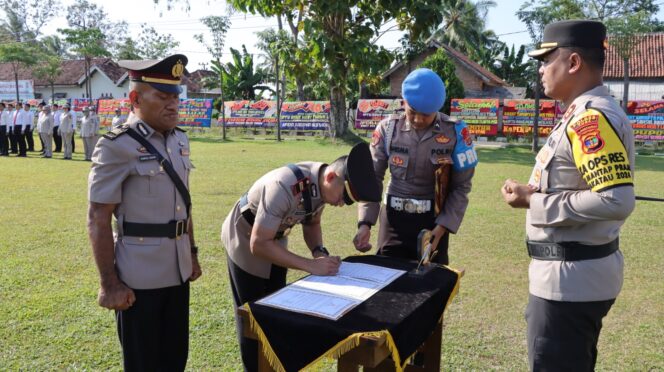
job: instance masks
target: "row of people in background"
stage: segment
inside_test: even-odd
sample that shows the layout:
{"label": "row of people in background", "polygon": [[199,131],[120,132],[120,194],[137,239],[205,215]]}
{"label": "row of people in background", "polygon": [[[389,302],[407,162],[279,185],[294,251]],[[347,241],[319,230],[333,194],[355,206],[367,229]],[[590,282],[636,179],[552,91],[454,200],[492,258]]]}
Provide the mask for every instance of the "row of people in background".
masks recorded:
{"label": "row of people in background", "polygon": [[0,102],[0,156],[9,156],[10,152],[20,157],[26,157],[28,151],[35,152],[33,132],[36,127],[42,147],[41,152],[43,157],[51,158],[53,152],[64,152],[63,159],[72,159],[72,155],[75,150],[75,144],[74,137],[78,127],[80,136],[83,140],[85,157],[88,162],[91,158],[92,152],[97,140],[100,123],[94,109],[87,107],[83,109],[81,118],[77,120],[77,116],[68,104],[60,106],[55,103],[52,107],[42,103],[38,104],[37,116],[31,109],[30,104],[26,103],[21,106],[11,103],[7,104]]}

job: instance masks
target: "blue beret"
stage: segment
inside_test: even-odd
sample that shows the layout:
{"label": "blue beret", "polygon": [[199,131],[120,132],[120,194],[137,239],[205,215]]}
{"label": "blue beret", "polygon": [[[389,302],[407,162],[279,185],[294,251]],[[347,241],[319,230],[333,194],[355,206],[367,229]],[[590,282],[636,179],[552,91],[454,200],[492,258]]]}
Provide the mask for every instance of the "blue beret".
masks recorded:
{"label": "blue beret", "polygon": [[444,81],[432,70],[425,68],[419,68],[410,73],[403,82],[402,87],[402,95],[410,107],[419,113],[427,114],[431,114],[439,111],[444,104],[446,96]]}

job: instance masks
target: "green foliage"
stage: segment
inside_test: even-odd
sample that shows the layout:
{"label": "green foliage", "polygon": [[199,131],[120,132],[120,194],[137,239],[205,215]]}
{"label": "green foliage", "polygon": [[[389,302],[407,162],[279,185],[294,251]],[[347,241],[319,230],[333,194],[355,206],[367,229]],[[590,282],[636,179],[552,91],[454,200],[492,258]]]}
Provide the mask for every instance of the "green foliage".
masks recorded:
{"label": "green foliage", "polygon": [[207,43],[203,34],[197,34],[193,36],[199,43],[203,44],[212,56],[214,60],[220,61],[222,57],[226,34],[230,26],[230,21],[228,17],[224,16],[208,16],[201,19],[201,22],[207,26],[212,38],[212,42]]}
{"label": "green foliage", "polygon": [[61,5],[58,0],[29,0],[25,1],[17,0],[0,0],[0,8],[7,15],[5,19],[0,20],[0,34],[4,34],[15,41],[23,41],[34,42],[41,34],[42,27],[56,15]]}
{"label": "green foliage", "polygon": [[175,40],[171,34],[160,34],[152,27],[144,23],[141,26],[141,31],[136,41],[130,37],[125,37],[115,48],[114,56],[118,59],[130,60],[149,59],[161,59],[171,54],[172,49],[178,46],[179,42]]}
{"label": "green foliage", "polygon": [[221,72],[223,74],[224,90],[225,99],[230,100],[255,100],[257,96],[255,91],[259,91],[259,97],[265,91],[273,91],[271,87],[261,85],[267,78],[262,71],[254,69],[254,65],[253,56],[247,52],[246,48],[243,44],[242,49],[242,53],[231,47],[231,51],[234,61],[221,65],[213,61],[213,70],[217,73]]}
{"label": "green foliage", "polygon": [[372,1],[368,0],[318,1],[312,2],[290,1],[280,2],[272,0],[231,0],[232,6],[244,12],[269,16],[285,14],[289,17],[295,14],[302,15],[302,21],[297,23],[297,28],[304,31],[309,47],[302,63],[310,58],[316,63],[312,65],[328,69],[331,85],[330,93],[332,120],[336,135],[343,135],[348,128],[345,112],[345,100],[348,89],[347,84],[350,70],[356,73],[358,81],[353,82],[355,86],[371,79],[371,75],[377,74],[371,67],[383,65],[392,58],[388,51],[372,43],[382,25],[388,20],[395,19],[400,29],[408,31],[415,38],[428,35],[431,27],[441,21],[438,3],[413,0],[399,1],[386,0]]}
{"label": "green foliage", "polygon": [[485,19],[487,11],[492,7],[496,6],[495,1],[488,0],[473,2],[469,0],[443,0],[440,8],[443,16],[442,23],[436,25],[436,28],[433,33],[433,37],[442,43],[446,44],[455,49],[472,57],[477,56],[490,50],[492,45],[497,41],[496,37],[490,33],[485,33]]}
{"label": "green foliage", "polygon": [[525,45],[521,45],[518,51],[515,52],[514,44],[509,50],[506,46],[503,49],[503,55],[500,59],[497,64],[489,66],[491,71],[505,81],[514,86],[519,86],[524,87],[529,85],[532,80],[529,67],[530,65],[529,61],[524,61],[525,49]]}
{"label": "green foliage", "polygon": [[434,71],[442,78],[445,83],[446,91],[446,98],[445,103],[441,111],[446,113],[450,112],[451,99],[456,98],[465,98],[464,88],[462,83],[456,74],[456,67],[452,61],[447,56],[443,48],[441,48],[433,54],[425,59],[419,67],[428,68]]}
{"label": "green foliage", "polygon": [[65,41],[71,45],[72,45],[72,51],[82,57],[87,58],[110,56],[110,52],[105,47],[106,36],[97,28],[89,28],[87,29],[59,29],[57,30],[65,36]]}
{"label": "green foliage", "polygon": [[29,67],[35,65],[38,61],[38,51],[33,44],[24,42],[11,42],[0,44],[0,63],[10,63],[14,77],[16,88],[16,100],[19,101],[18,78],[18,72],[20,67]]}

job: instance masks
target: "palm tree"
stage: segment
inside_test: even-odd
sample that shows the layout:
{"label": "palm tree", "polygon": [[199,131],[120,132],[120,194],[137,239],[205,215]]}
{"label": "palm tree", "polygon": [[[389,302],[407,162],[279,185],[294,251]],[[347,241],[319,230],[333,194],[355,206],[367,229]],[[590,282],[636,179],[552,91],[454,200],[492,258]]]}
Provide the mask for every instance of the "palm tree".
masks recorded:
{"label": "palm tree", "polygon": [[485,20],[488,9],[497,5],[494,0],[481,0],[474,3],[469,0],[444,0],[441,9],[443,17],[443,21],[432,34],[433,38],[454,48],[464,53],[468,54],[482,45],[483,33],[486,22]]}
{"label": "palm tree", "polygon": [[265,74],[259,70],[254,70],[254,65],[253,56],[247,52],[245,44],[242,47],[242,53],[231,47],[231,52],[233,56],[233,62],[228,62],[222,72],[224,75],[224,92],[233,99],[254,100],[256,97],[256,91],[259,90],[259,95],[266,91],[274,92],[270,87],[260,84],[267,80]]}

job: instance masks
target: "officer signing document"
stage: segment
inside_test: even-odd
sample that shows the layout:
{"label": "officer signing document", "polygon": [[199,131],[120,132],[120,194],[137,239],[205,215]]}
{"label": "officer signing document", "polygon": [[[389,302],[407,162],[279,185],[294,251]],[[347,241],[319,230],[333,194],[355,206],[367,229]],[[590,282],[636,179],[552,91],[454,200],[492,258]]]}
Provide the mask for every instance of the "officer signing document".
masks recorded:
{"label": "officer signing document", "polygon": [[[192,167],[189,142],[184,132],[177,127],[181,77],[184,73],[187,60],[185,55],[173,55],[162,60],[134,61],[120,61],[119,65],[127,69],[130,77],[129,96],[134,112],[130,120],[114,129],[99,140],[92,155],[92,165],[89,177],[89,207],[88,224],[89,236],[100,276],[99,305],[115,311],[118,332],[123,352],[124,369],[128,371],[184,371],[188,355],[189,283],[201,276],[194,237],[189,190],[189,174]],[[115,217],[117,229],[114,236],[111,226],[111,217]]]}
{"label": "officer signing document", "polygon": [[603,319],[608,313],[621,289],[623,281],[623,256],[619,248],[619,229],[634,209],[635,201],[632,168],[635,158],[633,133],[628,118],[603,84],[602,77],[606,45],[606,28],[601,22],[582,20],[555,22],[546,26],[540,48],[528,54],[543,62],[539,71],[546,96],[563,101],[566,111],[561,121],[556,124],[538,155],[528,184],[521,184],[508,178],[501,190],[504,200],[513,208],[527,208],[526,219],[527,249],[532,259],[529,268],[529,300],[526,312],[528,352],[531,370],[572,371],[593,371],[597,357],[597,345]]}

